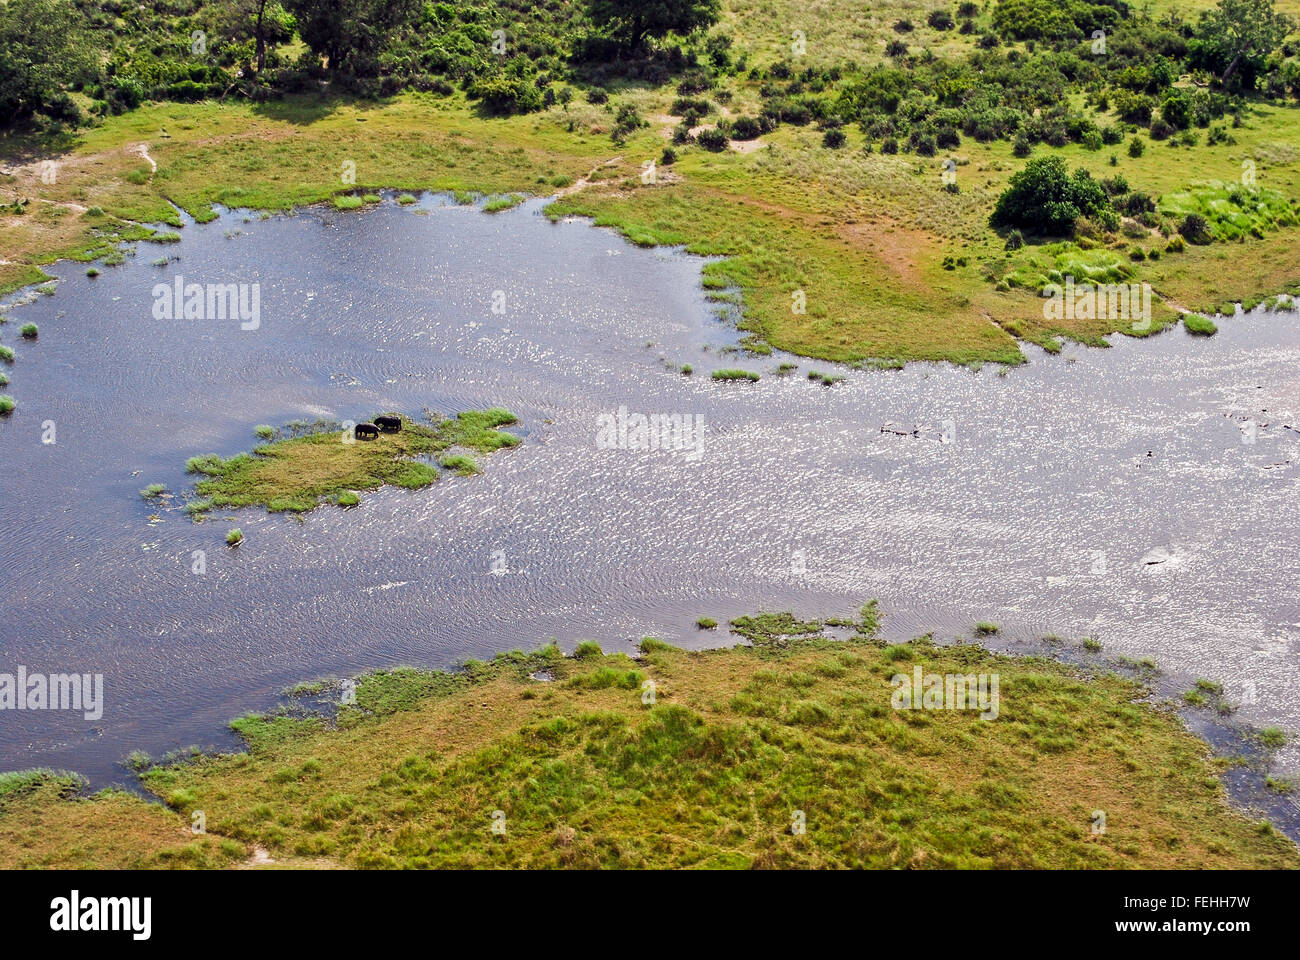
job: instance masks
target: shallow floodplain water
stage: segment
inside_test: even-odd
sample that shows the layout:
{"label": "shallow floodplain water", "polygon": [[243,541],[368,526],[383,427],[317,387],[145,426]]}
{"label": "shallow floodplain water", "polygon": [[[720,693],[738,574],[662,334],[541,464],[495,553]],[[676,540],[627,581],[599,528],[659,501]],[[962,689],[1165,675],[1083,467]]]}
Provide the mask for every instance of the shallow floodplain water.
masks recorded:
{"label": "shallow floodplain water", "polygon": [[[727,633],[696,630],[697,616],[726,619],[766,608],[844,616],[878,596],[889,636],[969,637],[977,619],[1001,624],[995,644],[1011,648],[1049,634],[1098,637],[1106,654],[1153,658],[1167,673],[1222,681],[1244,720],[1300,730],[1300,500],[1300,312],[1228,317],[1210,341],[1176,331],[1103,350],[1073,346],[1009,372],[914,364],[901,372],[851,371],[797,358],[726,355],[737,336],[700,290],[700,260],[672,250],[640,250],[585,222],[549,223],[537,201],[494,216],[427,197],[415,208],[386,203],[347,214],[319,208],[263,220],[236,212],[186,229],[180,245],[139,244],[135,258],[90,280],[78,264],[57,263],[58,293],[15,308],[0,335],[19,355],[9,372],[18,411],[0,424],[0,671],[103,673],[107,707],[98,722],[55,711],[0,713],[0,770],[45,765],[80,770],[99,783],[128,779],[120,763],[129,751],[230,745],[225,723],[242,712],[270,707],[289,683],[404,663],[439,667],[557,638],[565,649],[588,637],[615,651],[653,634],[690,647],[729,642]],[[254,425],[324,417],[358,421],[381,409],[448,412],[499,405],[520,416],[521,446],[482,459],[483,476],[443,479],[430,490],[368,492],[356,510],[323,507],[301,519],[249,509],[193,524],[175,498],[162,511],[137,493],[150,482],[188,491],[187,457],[251,449]],[[152,286],[180,275],[197,283],[261,283],[261,327],[241,331],[238,321],[154,320]],[[623,406],[631,413],[701,416],[705,430],[701,451],[599,449],[600,417]],[[708,372],[726,366],[759,371],[760,383],[712,383]],[[831,389],[806,379],[810,368],[847,376]],[[19,341],[18,325],[39,323],[39,342]],[[247,539],[232,551],[223,536],[237,525]],[[191,573],[194,550],[206,551],[206,574]],[[56,424],[57,444],[41,444],[44,421]],[[793,376],[775,375],[781,359],[800,363]]]}

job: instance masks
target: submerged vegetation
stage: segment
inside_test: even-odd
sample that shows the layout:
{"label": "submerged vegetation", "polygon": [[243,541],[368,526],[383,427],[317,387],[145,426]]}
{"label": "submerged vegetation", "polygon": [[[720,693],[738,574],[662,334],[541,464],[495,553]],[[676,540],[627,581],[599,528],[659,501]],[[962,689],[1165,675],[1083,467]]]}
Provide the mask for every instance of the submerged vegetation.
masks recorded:
{"label": "submerged vegetation", "polygon": [[[847,640],[828,639],[825,623],[783,613],[740,618],[731,627],[753,645],[691,653],[648,637],[635,660],[586,642],[568,658],[552,644],[533,653],[512,652],[447,673],[402,668],[365,675],[355,686],[355,699],[327,717],[294,705],[232,722],[248,752],[139,764],[142,783],[166,808],[117,790],[77,799],[78,779],[45,770],[0,777],[0,866],[223,867],[243,865],[259,846],[279,865],[369,867],[868,867],[877,868],[1300,867],[1296,846],[1269,826],[1229,809],[1218,775],[1226,768],[1168,712],[1143,702],[1142,686],[1111,673],[1090,674],[1044,659],[1001,656],[970,644],[938,647],[927,637],[889,647],[874,636],[875,610],[869,606]],[[899,709],[893,679],[915,671],[938,675],[998,675],[1001,693],[997,719],[982,719],[975,709]],[[340,680],[300,684],[290,696],[338,697]],[[184,831],[192,811],[205,810],[207,835],[191,839]],[[1106,831],[1093,830],[1094,810],[1106,811]]]}
{"label": "submerged vegetation", "polygon": [[446,453],[453,448],[464,448],[484,454],[519,443],[518,438],[498,428],[518,422],[510,412],[498,408],[464,412],[452,418],[438,418],[425,425],[403,416],[401,431],[381,434],[371,441],[357,439],[350,430],[333,429],[280,439],[224,460],[213,453],[189,458],[186,470],[203,476],[195,485],[196,495],[213,508],[234,508],[261,505],[272,511],[305,512],[331,500],[344,506],[356,504],[358,492],[389,485],[413,489],[427,486],[438,480],[439,472],[426,461],[437,458],[442,466],[464,475],[478,472],[478,465],[466,454]]}

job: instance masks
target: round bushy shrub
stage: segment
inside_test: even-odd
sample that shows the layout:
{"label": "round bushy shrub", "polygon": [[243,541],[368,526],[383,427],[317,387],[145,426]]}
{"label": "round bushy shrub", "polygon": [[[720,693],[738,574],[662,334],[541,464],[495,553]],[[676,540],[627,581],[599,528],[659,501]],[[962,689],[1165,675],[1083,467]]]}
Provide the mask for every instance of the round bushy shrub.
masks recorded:
{"label": "round bushy shrub", "polygon": [[1068,173],[1064,160],[1056,155],[1029,160],[1024,169],[1010,177],[1010,184],[999,198],[991,220],[994,226],[1017,227],[1041,233],[1067,234],[1080,217],[1100,217],[1110,211],[1110,200],[1102,186],[1083,168]]}
{"label": "round bushy shrub", "polygon": [[717,152],[724,150],[728,145],[729,140],[727,136],[722,130],[715,128],[703,130],[696,136],[696,140],[699,145],[710,151]]}
{"label": "round bushy shrub", "polygon": [[1213,236],[1208,222],[1205,217],[1199,214],[1193,213],[1185,216],[1179,227],[1179,232],[1186,241],[1200,245],[1212,243]]}

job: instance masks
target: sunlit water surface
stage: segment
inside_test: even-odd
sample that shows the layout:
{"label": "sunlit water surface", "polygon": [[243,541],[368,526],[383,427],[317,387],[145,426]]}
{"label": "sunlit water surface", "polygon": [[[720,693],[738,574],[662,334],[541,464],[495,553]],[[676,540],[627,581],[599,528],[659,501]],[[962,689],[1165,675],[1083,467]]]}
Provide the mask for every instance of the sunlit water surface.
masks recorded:
{"label": "sunlit water surface", "polygon": [[[291,682],[405,663],[439,667],[557,638],[565,649],[588,637],[615,651],[653,634],[690,647],[729,642],[726,633],[697,631],[696,617],[728,618],[766,608],[842,616],[878,596],[889,636],[967,637],[977,619],[1002,625],[996,642],[1012,648],[1045,635],[1100,638],[1106,654],[1153,659],[1169,674],[1222,681],[1244,720],[1300,730],[1298,472],[1300,452],[1300,313],[1260,313],[1223,320],[1210,341],[1176,331],[1103,350],[1074,346],[1010,372],[915,364],[900,372],[849,371],[803,360],[794,376],[775,375],[781,358],[726,355],[737,334],[702,295],[699,259],[672,250],[640,250],[584,222],[549,223],[536,201],[494,216],[433,197],[403,208],[389,200],[357,213],[313,209],[263,220],[229,212],[169,247],[141,244],[134,259],[91,280],[77,264],[57,264],[58,293],[15,308],[0,337],[20,354],[9,371],[19,410],[0,424],[0,670],[103,673],[107,705],[99,721],[53,711],[0,713],[0,770],[43,765],[76,769],[100,783],[127,779],[120,761],[134,748],[156,755],[187,745],[230,746],[227,720],[272,705]],[[381,409],[452,412],[498,404],[520,416],[521,446],[483,459],[484,474],[413,492],[381,489],[352,510],[324,507],[300,519],[250,509],[195,525],[173,500],[157,522],[137,491],[153,481],[187,492],[186,458],[250,449],[255,425],[321,417],[359,420]],[[152,287],[180,274],[189,282],[261,283],[261,328],[246,332],[237,321],[154,320]],[[600,416],[624,406],[632,413],[702,416],[703,447],[679,452],[599,449]],[[761,383],[711,383],[708,372],[735,365],[763,373]],[[847,375],[831,389],[806,379],[809,368]],[[38,343],[19,341],[18,324],[39,323]],[[223,544],[232,525],[247,537],[237,550]],[[206,551],[206,574],[193,574],[194,550]],[[44,422],[56,424],[57,443],[41,443]]]}

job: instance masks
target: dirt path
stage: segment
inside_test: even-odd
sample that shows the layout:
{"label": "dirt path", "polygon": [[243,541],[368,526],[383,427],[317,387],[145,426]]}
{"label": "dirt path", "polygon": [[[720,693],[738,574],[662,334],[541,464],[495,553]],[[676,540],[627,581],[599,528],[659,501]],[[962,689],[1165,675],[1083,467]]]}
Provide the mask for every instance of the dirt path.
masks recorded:
{"label": "dirt path", "polygon": [[592,179],[601,169],[613,167],[623,159],[621,155],[603,162],[595,166],[584,176],[569,186],[561,189],[554,196],[561,197],[581,191],[591,185]]}

